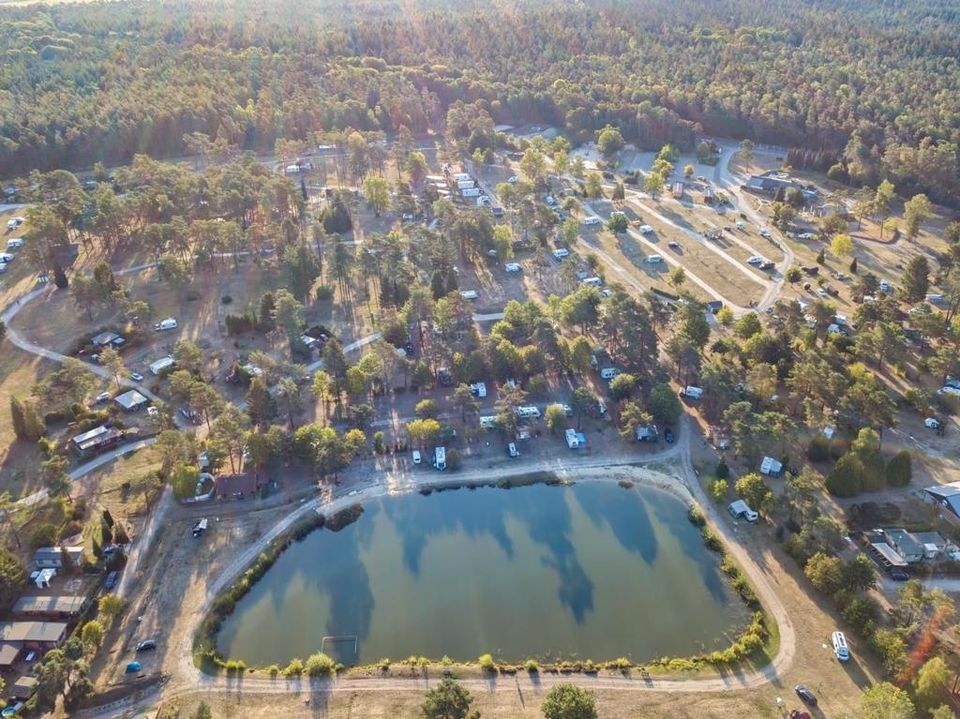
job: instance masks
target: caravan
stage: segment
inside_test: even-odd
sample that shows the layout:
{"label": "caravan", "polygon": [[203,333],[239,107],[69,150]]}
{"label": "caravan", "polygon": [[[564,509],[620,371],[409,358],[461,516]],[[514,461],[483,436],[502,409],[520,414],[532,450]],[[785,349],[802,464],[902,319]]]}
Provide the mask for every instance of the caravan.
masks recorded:
{"label": "caravan", "polygon": [[434,468],[435,468],[439,471],[444,471],[446,468],[446,454],[445,447],[439,446],[435,448]]}

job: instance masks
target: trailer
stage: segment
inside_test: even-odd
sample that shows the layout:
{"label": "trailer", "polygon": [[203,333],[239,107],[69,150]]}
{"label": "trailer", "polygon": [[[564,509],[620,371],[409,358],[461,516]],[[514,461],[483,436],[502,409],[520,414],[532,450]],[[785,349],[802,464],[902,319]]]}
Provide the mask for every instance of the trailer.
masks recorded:
{"label": "trailer", "polygon": [[464,198],[475,198],[479,197],[481,192],[479,188],[475,187],[471,187],[462,190],[461,193]]}
{"label": "trailer", "polygon": [[439,446],[435,448],[434,467],[439,471],[444,471],[446,468],[446,454],[445,447]]}

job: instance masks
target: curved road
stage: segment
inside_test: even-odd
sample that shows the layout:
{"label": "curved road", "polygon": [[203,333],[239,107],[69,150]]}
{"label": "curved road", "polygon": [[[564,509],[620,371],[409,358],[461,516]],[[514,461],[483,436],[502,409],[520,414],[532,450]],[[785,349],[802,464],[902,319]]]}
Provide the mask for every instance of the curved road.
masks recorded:
{"label": "curved road", "polygon": [[[586,688],[636,692],[647,691],[677,693],[704,692],[711,693],[758,687],[780,679],[795,659],[796,635],[792,623],[777,595],[730,527],[704,495],[692,465],[690,447],[693,429],[690,419],[683,417],[678,444],[641,460],[629,455],[615,457],[577,456],[533,463],[519,471],[515,463],[498,469],[479,469],[460,473],[448,482],[494,481],[500,477],[533,470],[552,471],[567,475],[584,470],[653,463],[679,458],[682,477],[678,484],[675,478],[656,472],[652,478],[674,486],[675,493],[698,502],[715,529],[724,539],[728,550],[747,574],[768,613],[778,624],[780,636],[778,651],[772,662],[759,670],[747,669],[703,679],[669,679],[645,678],[634,674],[623,676],[561,675],[541,674],[532,678],[525,673],[514,676],[467,679],[461,681],[467,688],[482,692],[501,691],[538,696],[558,682],[573,682]],[[130,713],[178,696],[215,691],[246,692],[258,694],[394,691],[423,691],[434,684],[431,678],[422,676],[414,678],[389,677],[377,678],[278,679],[205,675],[193,665],[192,637],[205,612],[217,594],[246,569],[267,544],[311,512],[333,513],[353,504],[388,495],[415,491],[423,485],[435,486],[441,481],[437,475],[412,476],[402,473],[384,473],[353,489],[345,490],[332,499],[319,498],[303,503],[279,522],[256,543],[244,551],[208,587],[202,608],[192,615],[190,628],[185,631],[179,645],[171,648],[177,664],[171,676],[152,696],[122,706],[112,705],[100,712],[95,709],[84,713],[85,717],[117,716],[118,708]],[[586,481],[616,481],[612,478],[595,478]]]}

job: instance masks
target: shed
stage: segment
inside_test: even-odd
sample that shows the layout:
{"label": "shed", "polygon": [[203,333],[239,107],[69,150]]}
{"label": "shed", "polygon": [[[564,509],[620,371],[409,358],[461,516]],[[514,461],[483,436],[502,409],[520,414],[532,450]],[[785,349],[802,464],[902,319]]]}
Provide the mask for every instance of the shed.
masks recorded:
{"label": "shed", "polygon": [[36,691],[38,682],[37,677],[27,676],[21,676],[10,688],[11,696],[15,699],[21,701],[26,701],[31,698]]}
{"label": "shed", "polygon": [[760,473],[768,476],[777,477],[781,476],[783,470],[783,466],[781,462],[769,456],[765,456],[762,461],[760,467]]}
{"label": "shed", "polygon": [[138,391],[134,389],[124,393],[114,398],[114,401],[126,411],[136,411],[149,403],[148,399]]}
{"label": "shed", "polygon": [[0,642],[0,671],[9,671],[18,659],[23,646],[18,642]]}
{"label": "shed", "polygon": [[104,448],[114,443],[123,436],[122,430],[115,428],[102,425],[76,436],[71,439],[71,443],[74,449],[79,453],[84,454]]}

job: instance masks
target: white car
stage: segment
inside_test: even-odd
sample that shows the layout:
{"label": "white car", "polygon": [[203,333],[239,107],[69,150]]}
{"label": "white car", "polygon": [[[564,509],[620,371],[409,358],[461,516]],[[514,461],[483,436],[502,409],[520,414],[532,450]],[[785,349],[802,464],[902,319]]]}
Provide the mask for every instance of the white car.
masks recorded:
{"label": "white car", "polygon": [[590,226],[600,225],[602,221],[600,217],[596,216],[591,216],[583,219],[582,224]]}
{"label": "white car", "polygon": [[103,392],[98,394],[94,400],[96,404],[101,404],[109,401],[113,396],[108,392]]}
{"label": "white car", "polygon": [[769,230],[765,228],[761,228],[759,231],[760,236],[767,238],[769,238],[772,236],[770,231]]}
{"label": "white car", "polygon": [[154,331],[163,331],[176,329],[178,327],[178,323],[176,319],[172,318],[168,318],[154,324]]}
{"label": "white car", "polygon": [[561,248],[554,250],[552,254],[555,259],[561,260],[569,256],[570,252],[564,248]]}
{"label": "white car", "polygon": [[513,175],[515,176],[510,176],[507,181],[510,184],[515,184],[519,181],[518,180],[517,176]]}
{"label": "white car", "polygon": [[641,225],[639,228],[639,232],[644,235],[650,234],[654,232],[654,227],[647,225]]}
{"label": "white car", "polygon": [[412,455],[413,464],[417,465],[421,464],[422,460],[421,454],[419,450],[413,450]]}
{"label": "white car", "polygon": [[815,237],[814,233],[808,232],[802,232],[797,235],[797,238],[801,240],[809,240]]}
{"label": "white car", "polygon": [[478,297],[478,293],[473,290],[466,290],[460,292],[461,298],[468,300],[476,300]]}
{"label": "white car", "polygon": [[514,442],[510,442],[507,447],[509,456],[512,458],[516,458],[519,457],[519,452]]}
{"label": "white car", "polygon": [[827,292],[823,287],[817,289],[817,295],[821,297],[821,298],[825,298],[829,296]]}
{"label": "white car", "polygon": [[746,260],[746,263],[753,266],[758,266],[764,263],[764,257],[754,255],[750,257]]}
{"label": "white car", "polygon": [[662,255],[654,254],[647,257],[644,261],[650,264],[660,264],[663,260]]}
{"label": "white car", "polygon": [[935,430],[939,429],[941,425],[940,421],[934,418],[929,417],[924,420],[925,427],[929,429]]}
{"label": "white car", "polygon": [[17,225],[16,220],[12,219],[7,222],[7,230],[10,231],[16,229]]}
{"label": "white car", "polygon": [[742,221],[737,221],[736,224],[736,228],[739,230],[745,230],[746,228],[746,224]]}
{"label": "white car", "polygon": [[15,256],[9,253],[3,252],[0,255],[0,264],[4,264],[14,261]]}
{"label": "white car", "polygon": [[487,389],[485,383],[481,382],[470,385],[470,389],[471,393],[479,398],[485,398],[487,395]]}
{"label": "white car", "polygon": [[514,262],[504,264],[506,273],[516,273],[521,271],[521,264]]}

